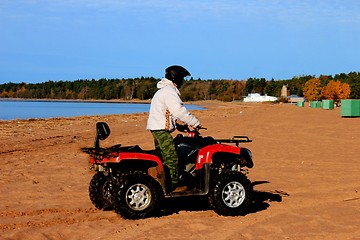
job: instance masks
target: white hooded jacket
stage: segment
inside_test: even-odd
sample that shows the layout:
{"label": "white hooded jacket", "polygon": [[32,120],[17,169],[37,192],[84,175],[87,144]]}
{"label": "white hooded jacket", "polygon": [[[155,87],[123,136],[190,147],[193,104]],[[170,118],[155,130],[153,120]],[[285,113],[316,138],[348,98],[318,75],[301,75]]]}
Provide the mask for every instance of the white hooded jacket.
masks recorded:
{"label": "white hooded jacket", "polygon": [[182,101],[180,98],[180,92],[173,83],[173,82],[165,78],[157,83],[158,90],[152,99],[150,108],[149,117],[147,123],[147,130],[167,130],[171,131],[175,130],[176,126],[175,122],[178,119],[192,127],[196,127],[200,125],[199,120],[189,112],[187,110],[184,106]]}

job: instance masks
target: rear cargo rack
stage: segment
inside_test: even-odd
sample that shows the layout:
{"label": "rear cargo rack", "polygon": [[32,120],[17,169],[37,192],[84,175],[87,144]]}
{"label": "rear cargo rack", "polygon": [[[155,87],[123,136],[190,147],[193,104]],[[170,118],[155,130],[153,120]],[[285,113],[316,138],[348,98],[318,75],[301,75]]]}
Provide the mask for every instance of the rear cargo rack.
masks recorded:
{"label": "rear cargo rack", "polygon": [[237,147],[238,145],[239,147],[239,143],[245,143],[252,142],[252,140],[248,138],[250,137],[244,136],[234,136],[230,139],[216,139],[214,140],[218,142],[219,143],[235,143]]}

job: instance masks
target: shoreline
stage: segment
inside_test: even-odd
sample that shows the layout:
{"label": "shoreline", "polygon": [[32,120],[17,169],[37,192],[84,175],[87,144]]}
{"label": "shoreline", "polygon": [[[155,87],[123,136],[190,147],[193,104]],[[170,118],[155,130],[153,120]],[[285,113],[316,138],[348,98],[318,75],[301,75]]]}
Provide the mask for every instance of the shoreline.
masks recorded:
{"label": "shoreline", "polygon": [[[145,100],[135,99],[131,100],[115,99],[108,100],[94,99],[84,99],[86,100],[78,99],[39,99],[19,98],[0,98],[0,101],[4,101],[4,102],[8,101],[29,102],[71,102],[78,103],[76,102],[97,103],[119,103],[140,104],[149,104],[151,103],[151,99]],[[198,103],[215,102],[222,102],[218,100],[200,100],[198,101],[185,101],[182,103],[189,105],[198,105]]]}
{"label": "shoreline", "polygon": [[[63,99],[35,99],[13,98],[0,99],[0,104],[2,101],[5,105],[5,109],[11,110],[11,108],[7,107],[6,102],[13,103],[20,103],[18,104],[27,103],[54,103],[54,108],[49,110],[49,112],[52,112],[56,105],[55,103],[62,103],[77,104],[83,103],[94,104],[119,104],[118,107],[114,106],[115,111],[107,111],[105,112],[99,111],[81,112],[88,107],[79,106],[78,110],[74,111],[71,104],[69,110],[71,114],[63,112],[62,116],[56,114],[22,114],[19,112],[19,114],[11,114],[7,116],[6,112],[1,118],[0,122],[15,121],[28,121],[54,119],[73,119],[77,117],[96,117],[116,115],[143,114],[148,112],[147,109],[151,102],[150,100],[131,100],[127,101],[121,100],[85,100]],[[201,102],[184,102],[185,105],[193,105],[195,109],[190,109],[190,111],[205,110],[208,108]],[[36,105],[25,109],[30,112],[37,109]],[[142,106],[136,107],[137,106],[132,107],[131,104],[143,104]],[[16,107],[14,112],[21,111],[23,110],[20,108]],[[48,106],[42,110],[45,113]],[[79,114],[75,111],[79,111],[82,113]],[[123,106],[119,105],[121,104],[126,104]],[[116,111],[121,110],[118,112]],[[137,112],[135,111],[140,110]],[[112,109],[114,108],[110,107]]]}
{"label": "shoreline", "polygon": [[90,100],[84,99],[85,100],[79,99],[39,99],[21,98],[0,98],[0,101],[10,101],[29,102],[76,102],[80,102],[99,103],[97,102],[104,103],[130,103],[139,104],[143,103],[146,104],[151,102],[151,100],[141,100],[137,99],[131,100],[120,100],[114,99],[110,100],[106,100],[88,99]]}

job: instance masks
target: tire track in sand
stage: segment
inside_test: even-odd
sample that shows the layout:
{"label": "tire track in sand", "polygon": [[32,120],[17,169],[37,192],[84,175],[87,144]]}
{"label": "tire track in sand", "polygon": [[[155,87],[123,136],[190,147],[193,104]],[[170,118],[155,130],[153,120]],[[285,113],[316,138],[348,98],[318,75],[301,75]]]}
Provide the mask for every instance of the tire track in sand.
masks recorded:
{"label": "tire track in sand", "polygon": [[102,216],[103,212],[98,210],[94,208],[88,208],[66,209],[50,208],[46,209],[23,211],[0,211],[0,230],[10,230],[23,228],[30,227],[48,227],[56,225],[65,224],[70,225],[75,223],[86,222],[93,222],[105,219],[109,221],[114,221],[119,218],[115,213],[113,217],[109,217],[108,213]]}

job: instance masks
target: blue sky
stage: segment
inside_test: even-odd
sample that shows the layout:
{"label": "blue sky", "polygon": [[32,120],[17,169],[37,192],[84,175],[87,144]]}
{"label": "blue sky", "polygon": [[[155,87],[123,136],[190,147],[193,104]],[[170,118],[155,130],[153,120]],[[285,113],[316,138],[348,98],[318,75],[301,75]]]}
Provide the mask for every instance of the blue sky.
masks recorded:
{"label": "blue sky", "polygon": [[109,78],[162,77],[165,67],[176,64],[186,67],[195,79],[235,79],[242,80],[251,77],[271,79],[289,79],[295,76],[346,73],[360,71],[360,0],[217,0],[213,1],[191,0],[0,0],[0,83],[15,82],[35,83],[48,81]]}

